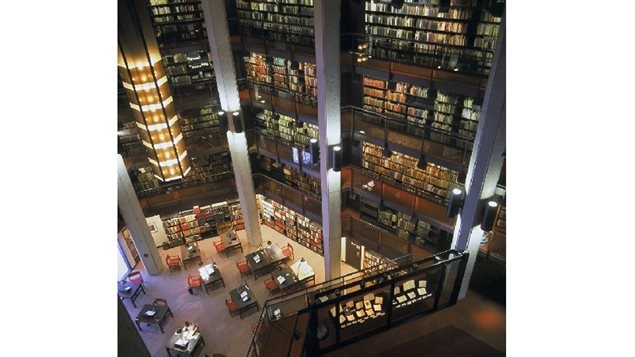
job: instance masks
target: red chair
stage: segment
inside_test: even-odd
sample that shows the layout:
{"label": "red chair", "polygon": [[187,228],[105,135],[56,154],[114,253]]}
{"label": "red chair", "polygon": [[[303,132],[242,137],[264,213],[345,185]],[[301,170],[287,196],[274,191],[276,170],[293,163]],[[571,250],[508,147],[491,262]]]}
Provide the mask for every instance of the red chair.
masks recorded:
{"label": "red chair", "polygon": [[236,262],[236,265],[241,275],[241,279],[243,275],[247,274],[247,275],[251,273],[251,270],[246,260],[241,262]]}
{"label": "red chair", "polygon": [[167,300],[162,298],[155,298],[152,304],[156,306],[168,306]]}
{"label": "red chair", "polygon": [[174,256],[166,255],[166,263],[170,271],[177,269],[181,270],[181,258],[178,256]]}
{"label": "red chair", "polygon": [[217,241],[219,242],[213,242],[213,244],[218,254],[221,255],[219,254],[225,250],[225,248],[224,243],[221,241]]}
{"label": "red chair", "polygon": [[294,248],[288,243],[287,245],[282,248],[282,251],[285,256],[289,258],[288,262],[294,260]]}
{"label": "red chair", "polygon": [[236,313],[239,313],[239,311],[238,307],[235,302],[231,301],[233,300],[227,300],[226,298],[225,302],[231,317],[235,316]]}
{"label": "red chair", "polygon": [[271,297],[272,294],[273,296],[273,291],[280,290],[278,286],[272,278],[269,278],[264,281],[265,286],[268,291]]}
{"label": "red chair", "polygon": [[132,283],[140,285],[145,288],[144,284],[143,286],[144,281],[142,276],[140,272],[138,271],[132,271],[134,272],[130,272],[127,276],[128,281]]}
{"label": "red chair", "polygon": [[192,295],[193,293],[193,289],[196,288],[200,289],[202,293],[204,287],[206,292],[208,294],[207,288],[206,287],[201,277],[197,275],[188,275],[188,290]]}

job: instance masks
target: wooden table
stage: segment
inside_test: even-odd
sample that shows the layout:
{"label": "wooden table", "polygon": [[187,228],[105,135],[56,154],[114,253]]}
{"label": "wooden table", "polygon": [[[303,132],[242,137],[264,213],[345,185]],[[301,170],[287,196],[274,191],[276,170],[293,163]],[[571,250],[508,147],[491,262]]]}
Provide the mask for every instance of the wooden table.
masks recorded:
{"label": "wooden table", "polygon": [[134,307],[136,308],[135,301],[142,291],[145,296],[145,290],[141,284],[137,284],[127,281],[121,282],[121,280],[118,284],[118,292],[119,296],[122,300],[125,299],[130,299]]}
{"label": "wooden table", "polygon": [[[286,261],[288,257],[284,255],[281,249],[276,245],[271,246],[252,253],[245,256],[248,263],[253,273],[255,279],[257,279],[258,275],[262,275],[267,273],[276,266]],[[257,263],[254,259],[257,255],[260,259]]]}
{"label": "wooden table", "polygon": [[295,275],[292,270],[287,267],[281,267],[272,272],[272,276],[275,282],[278,286],[281,292],[287,291],[292,289],[297,286],[298,281],[299,281]]}
{"label": "wooden table", "polygon": [[243,251],[242,245],[235,232],[230,231],[228,232],[222,233],[220,236],[225,248],[223,249],[227,257],[229,252],[230,251],[240,249],[242,253]]}
{"label": "wooden table", "polygon": [[181,251],[182,262],[185,269],[187,269],[187,263],[192,263],[201,262],[200,251],[196,242],[191,242],[185,244],[180,247]]}
{"label": "wooden table", "polygon": [[[174,317],[171,310],[168,306],[161,306],[150,304],[145,304],[137,316],[135,320],[137,327],[142,331],[140,323],[157,324],[159,327],[161,332],[164,333],[162,326],[163,323],[167,317],[168,314],[173,317]],[[151,312],[154,311],[154,314],[149,315],[148,312]]]}
{"label": "wooden table", "polygon": [[[199,268],[199,271],[202,279],[205,286],[213,286],[218,284],[222,284],[225,288],[224,280],[218,268],[215,264],[208,264],[203,267]],[[213,273],[209,274],[209,269],[213,267]]]}
{"label": "wooden table", "polygon": [[199,330],[194,335],[192,339],[189,339],[185,348],[183,348],[175,343],[182,337],[181,333],[175,333],[170,336],[166,345],[166,350],[169,356],[181,357],[182,356],[198,356],[202,352],[205,342]]}
{"label": "wooden table", "polygon": [[[230,291],[230,295],[235,304],[237,305],[241,319],[243,316],[243,312],[247,311],[255,306],[257,312],[259,310],[259,306],[254,294],[246,283],[237,288]],[[243,300],[240,295],[244,292],[247,292],[247,300]]]}

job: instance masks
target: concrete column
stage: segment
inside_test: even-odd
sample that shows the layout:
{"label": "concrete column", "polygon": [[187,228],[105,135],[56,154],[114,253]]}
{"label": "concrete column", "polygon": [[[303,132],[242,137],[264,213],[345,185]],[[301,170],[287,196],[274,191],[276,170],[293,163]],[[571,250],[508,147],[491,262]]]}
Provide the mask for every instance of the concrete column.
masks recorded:
{"label": "concrete column", "polygon": [[340,0],[314,1],[314,21],[318,114],[321,186],[323,239],[325,264],[325,279],[328,280],[340,276],[341,244],[341,174],[332,170],[330,161],[332,146],[341,144],[340,67]]}
{"label": "concrete column", "polygon": [[239,94],[236,83],[236,76],[231,45],[226,17],[225,0],[201,0],[203,12],[212,57],[221,106],[228,121],[228,130],[227,135],[233,170],[246,230],[248,241],[251,246],[259,246],[262,241],[262,237],[251,168],[248,153],[247,141],[244,132],[236,134],[234,122],[234,113],[237,113],[236,120],[243,121]]}
{"label": "concrete column", "polygon": [[466,179],[466,192],[464,205],[457,219],[452,243],[452,247],[460,251],[468,250],[469,256],[464,277],[459,292],[459,299],[464,298],[467,292],[483,233],[480,227],[485,200],[493,196],[499,179],[504,159],[506,118],[505,113],[506,66],[505,45],[505,17],[503,15],[493,63],[486,90],[482,109]]}
{"label": "concrete column", "polygon": [[121,214],[132,237],[132,239],[148,274],[152,275],[156,275],[161,273],[163,266],[161,259],[153,238],[148,227],[147,222],[140,205],[133,186],[124,163],[122,156],[118,154],[118,207]]}

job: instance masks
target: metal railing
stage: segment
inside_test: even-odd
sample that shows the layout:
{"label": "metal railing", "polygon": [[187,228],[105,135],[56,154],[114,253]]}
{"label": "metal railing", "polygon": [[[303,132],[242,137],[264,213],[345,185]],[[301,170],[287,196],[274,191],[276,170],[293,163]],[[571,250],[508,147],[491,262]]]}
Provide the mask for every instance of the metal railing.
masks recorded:
{"label": "metal railing", "polygon": [[[286,355],[298,356],[307,354],[309,350],[316,352],[327,352],[384,330],[414,316],[430,313],[456,304],[460,284],[464,271],[468,253],[460,253],[454,250],[448,250],[412,263],[409,255],[393,260],[388,260],[376,267],[372,267],[355,272],[291,293],[269,299],[265,302],[247,354],[250,357],[268,356],[267,351],[274,343],[279,347],[281,343],[289,343]],[[380,324],[353,336],[348,336],[340,326],[323,319],[319,322],[316,315],[318,310],[328,313],[334,309],[338,317],[341,302],[373,293],[384,294],[387,301],[384,305],[387,313]],[[423,277],[428,278],[428,303],[419,309],[413,303],[414,310],[404,314],[404,309],[398,312],[393,301],[394,287],[405,282]],[[317,329],[318,324],[335,329],[329,343],[318,342],[313,335]],[[276,321],[292,318],[292,323],[286,324],[287,328],[281,330]],[[309,320],[298,318],[304,314],[310,314]],[[301,347],[293,346],[297,343],[303,343]]]}

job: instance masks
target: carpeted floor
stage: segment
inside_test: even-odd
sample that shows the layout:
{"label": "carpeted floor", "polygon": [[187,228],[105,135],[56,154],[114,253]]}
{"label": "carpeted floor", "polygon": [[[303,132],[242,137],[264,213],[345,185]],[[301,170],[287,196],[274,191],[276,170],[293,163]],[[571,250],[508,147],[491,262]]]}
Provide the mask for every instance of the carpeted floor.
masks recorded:
{"label": "carpeted floor", "polygon": [[425,355],[427,357],[504,357],[505,353],[500,352],[488,345],[465,332],[453,326],[448,326],[417,338],[408,342],[393,347],[378,354],[373,355],[373,357],[393,357]]}

